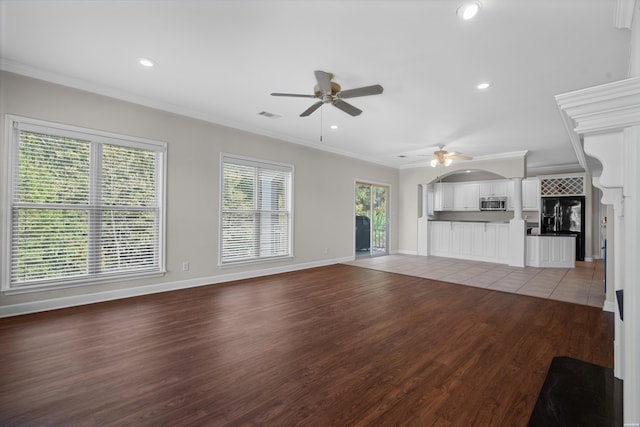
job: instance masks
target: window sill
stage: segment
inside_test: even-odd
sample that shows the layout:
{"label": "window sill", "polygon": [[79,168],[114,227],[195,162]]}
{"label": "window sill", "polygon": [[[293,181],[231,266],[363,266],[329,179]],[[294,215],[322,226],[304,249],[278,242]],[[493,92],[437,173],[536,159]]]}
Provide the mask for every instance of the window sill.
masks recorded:
{"label": "window sill", "polygon": [[58,283],[50,283],[38,285],[25,285],[17,287],[9,287],[2,290],[3,295],[16,295],[37,292],[41,292],[80,287],[89,287],[118,282],[135,280],[153,277],[165,276],[166,271],[145,272],[141,272],[115,276],[104,276],[93,278],[78,279],[73,281],[69,281]]}
{"label": "window sill", "polygon": [[277,257],[258,259],[238,261],[225,263],[219,263],[218,267],[223,269],[228,268],[238,267],[245,266],[256,265],[281,261],[289,261],[294,259],[294,255],[289,255],[285,256]]}

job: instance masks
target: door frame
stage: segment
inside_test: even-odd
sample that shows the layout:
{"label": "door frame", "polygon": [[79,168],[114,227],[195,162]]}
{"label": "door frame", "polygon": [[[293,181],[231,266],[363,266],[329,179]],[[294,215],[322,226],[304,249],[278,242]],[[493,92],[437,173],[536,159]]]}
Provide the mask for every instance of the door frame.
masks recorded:
{"label": "door frame", "polygon": [[[388,183],[379,182],[366,179],[355,179],[353,187],[353,199],[352,203],[353,209],[353,223],[353,235],[352,247],[354,255],[354,258],[361,257],[371,257],[389,255],[390,253],[390,206],[392,186]],[[362,186],[363,185],[370,186],[372,191],[374,187],[384,187],[387,191],[387,200],[385,213],[386,218],[385,225],[385,248],[384,252],[378,253],[374,253],[373,244],[370,245],[368,254],[362,253],[358,254],[356,250],[356,225],[355,221],[356,213],[356,194],[358,186]],[[373,242],[373,227],[370,227],[370,242]],[[373,215],[371,215],[371,223],[373,226]],[[371,212],[372,206],[370,206],[370,214]]]}

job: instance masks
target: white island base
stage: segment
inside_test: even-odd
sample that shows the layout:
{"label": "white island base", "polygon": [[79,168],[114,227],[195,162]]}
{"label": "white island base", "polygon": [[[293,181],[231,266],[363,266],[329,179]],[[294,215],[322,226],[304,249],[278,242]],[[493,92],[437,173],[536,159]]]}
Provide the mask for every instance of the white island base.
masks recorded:
{"label": "white island base", "polygon": [[551,267],[574,268],[575,264],[576,236],[572,235],[561,236],[555,235],[528,235],[526,241],[527,241],[526,254],[526,265],[536,267]]}
{"label": "white island base", "polygon": [[429,228],[428,245],[428,255],[497,263],[509,264],[509,224],[500,222],[440,221],[428,221]]}

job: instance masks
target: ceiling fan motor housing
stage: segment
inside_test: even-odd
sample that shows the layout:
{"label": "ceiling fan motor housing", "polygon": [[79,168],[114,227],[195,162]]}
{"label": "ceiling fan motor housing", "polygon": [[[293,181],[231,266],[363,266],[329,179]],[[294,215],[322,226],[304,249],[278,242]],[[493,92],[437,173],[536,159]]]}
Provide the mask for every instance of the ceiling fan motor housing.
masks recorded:
{"label": "ceiling fan motor housing", "polygon": [[324,94],[317,84],[314,87],[314,93],[317,98],[322,99],[326,103],[332,102],[336,94],[341,91],[341,87],[338,83],[330,82],[331,88],[331,93]]}

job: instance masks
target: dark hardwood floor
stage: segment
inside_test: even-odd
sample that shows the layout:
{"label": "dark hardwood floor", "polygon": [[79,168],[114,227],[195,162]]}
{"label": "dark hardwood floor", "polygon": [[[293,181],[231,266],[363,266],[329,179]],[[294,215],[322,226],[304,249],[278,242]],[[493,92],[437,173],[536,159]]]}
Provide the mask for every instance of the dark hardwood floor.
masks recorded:
{"label": "dark hardwood floor", "polygon": [[430,426],[526,426],[553,356],[567,356],[608,367],[613,367],[613,316],[598,308],[524,296],[343,265],[336,265],[285,274],[16,317],[0,319],[0,426],[242,425],[300,426],[403,425]]}

